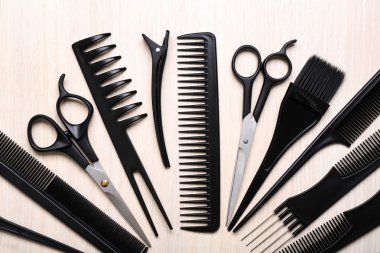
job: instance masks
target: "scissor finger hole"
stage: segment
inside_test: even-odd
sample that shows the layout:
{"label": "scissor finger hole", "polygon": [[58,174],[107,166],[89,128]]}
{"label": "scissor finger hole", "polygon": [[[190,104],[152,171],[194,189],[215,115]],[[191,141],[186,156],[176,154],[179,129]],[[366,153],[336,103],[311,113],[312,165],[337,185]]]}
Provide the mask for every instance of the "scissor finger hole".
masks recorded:
{"label": "scissor finger hole", "polygon": [[250,46],[243,46],[237,50],[234,55],[232,65],[233,63],[233,69],[237,75],[239,75],[244,78],[249,78],[255,75],[259,70],[259,65],[261,64],[261,60],[258,51],[254,48]]}
{"label": "scissor finger hole", "polygon": [[57,131],[50,122],[44,119],[41,118],[33,122],[33,126],[31,130],[31,133],[34,143],[41,148],[46,148],[50,146],[56,142],[57,138]]}
{"label": "scissor finger hole", "polygon": [[68,122],[72,124],[80,124],[84,122],[88,116],[89,112],[88,108],[81,100],[71,97],[67,97],[60,102],[60,109],[63,116],[66,120]]}
{"label": "scissor finger hole", "polygon": [[291,71],[291,65],[288,59],[283,56],[279,55],[274,55],[270,57],[264,62],[264,63],[263,67],[267,74],[268,75],[273,79],[275,79],[279,80],[284,79],[288,77]]}

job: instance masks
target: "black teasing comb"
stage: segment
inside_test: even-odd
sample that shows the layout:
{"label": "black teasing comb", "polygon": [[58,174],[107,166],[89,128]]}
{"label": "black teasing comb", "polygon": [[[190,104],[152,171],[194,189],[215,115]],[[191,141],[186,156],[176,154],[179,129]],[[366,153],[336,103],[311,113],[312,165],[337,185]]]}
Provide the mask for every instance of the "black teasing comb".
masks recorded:
{"label": "black teasing comb", "polygon": [[0,131],[0,175],[2,176],[16,187],[51,213],[93,245],[103,252],[112,253],[121,253],[125,252],[138,253],[145,253],[148,249],[144,244],[132,235],[75,190],[68,184],[52,172]]}
{"label": "black teasing comb", "polygon": [[294,83],[291,83],[286,93],[281,105],[275,130],[272,140],[265,156],[241,203],[228,229],[232,229],[255,196],[277,162],[287,149],[298,139],[318,123],[329,107],[328,103],[334,95],[344,79],[344,75],[342,71],[324,60],[316,56],[312,56],[307,62],[296,79]]}
{"label": "black teasing comb", "polygon": [[378,71],[356,95],[350,101],[326,127],[300,156],[263,197],[240,222],[234,229],[234,232],[238,231],[278,190],[316,153],[325,147],[335,143],[338,143],[348,147],[357,139],[380,114],[380,71]]}
{"label": "black teasing comb", "polygon": [[329,253],[336,252],[350,243],[364,235],[380,225],[380,217],[379,213],[380,207],[380,190],[373,197],[361,205],[357,207],[342,213],[307,234],[283,249],[277,252],[280,253]]}
{"label": "black teasing comb", "polygon": [[123,80],[104,85],[107,80],[125,71],[127,68],[120,68],[97,74],[98,71],[120,59],[121,57],[117,56],[104,59],[91,63],[94,59],[115,47],[115,45],[110,45],[97,48],[90,51],[86,51],[89,47],[110,36],[109,32],[84,39],[73,44],[72,47],[76,57],[94,100],[121,162],[134,191],[155,235],[159,236],[134,177],[134,173],[137,172],[141,175],[153,197],[170,229],[172,229],[171,224],[155,190],[141,161],[128,135],[128,131],[126,131],[131,124],[146,117],[147,113],[128,118],[124,120],[119,120],[124,114],[141,105],[141,102],[130,104],[114,109],[121,101],[135,94],[135,90],[114,95],[109,97],[111,92],[124,86],[132,80],[129,79]]}
{"label": "black teasing comb", "polygon": [[180,222],[188,225],[183,225],[180,229],[201,232],[213,232],[219,229],[220,221],[220,157],[219,124],[218,87],[216,40],[214,35],[210,33],[197,33],[178,36],[179,44],[178,55],[180,67],[179,81],[179,106],[180,136],[180,156],[180,172],[184,174],[179,177],[184,180],[180,182],[182,191],[181,198],[181,217],[185,218]]}
{"label": "black teasing comb", "polygon": [[[277,218],[267,229],[279,221],[284,222],[275,231],[281,231],[281,228],[286,228],[291,235],[288,240],[296,236],[328,209],[342,197],[373,172],[380,166],[380,130],[379,130],[353,150],[335,165],[324,178],[312,187],[304,192],[288,199],[274,210],[274,214]],[[271,237],[277,234],[273,233],[261,242],[267,241]],[[284,234],[273,241],[276,243]],[[249,245],[259,237],[259,236],[250,241]],[[275,244],[270,242],[268,248]],[[257,248],[261,243],[259,243],[253,250]]]}
{"label": "black teasing comb", "polygon": [[166,168],[170,168],[170,164],[167,152],[164,138],[162,122],[161,105],[161,93],[162,81],[163,73],[167,55],[169,35],[169,31],[166,31],[165,37],[162,46],[157,44],[144,34],[142,34],[143,38],[147,44],[151,53],[152,59],[152,104],[153,114],[156,136],[162,160]]}

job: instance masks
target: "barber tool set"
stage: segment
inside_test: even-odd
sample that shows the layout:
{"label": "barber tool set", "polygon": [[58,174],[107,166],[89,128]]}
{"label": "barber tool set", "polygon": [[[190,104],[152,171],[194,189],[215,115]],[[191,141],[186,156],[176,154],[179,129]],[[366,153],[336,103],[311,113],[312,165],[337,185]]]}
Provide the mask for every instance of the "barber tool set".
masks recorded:
{"label": "barber tool set", "polygon": [[[361,143],[355,143],[363,133],[380,116],[380,70],[375,74],[331,121],[270,189],[252,208],[248,207],[276,165],[293,144],[319,123],[329,109],[331,99],[339,94],[345,75],[342,70],[317,55],[311,56],[295,79],[288,87],[281,102],[273,135],[264,157],[240,203],[238,198],[248,162],[256,128],[264,124],[259,121],[266,103],[274,103],[269,99],[272,88],[285,83],[292,73],[292,62],[288,54],[296,44],[297,40],[291,40],[282,45],[280,50],[267,56],[263,61],[258,49],[251,45],[244,45],[238,48],[232,57],[232,73],[243,86],[242,125],[240,135],[233,174],[226,219],[227,230],[237,232],[302,168],[308,171],[306,164],[317,152],[333,144],[340,144],[348,148],[347,155],[337,162],[319,182],[302,193],[289,197],[247,233],[242,240],[251,252],[306,253],[334,252],[364,235],[380,225],[380,191],[359,206],[340,214],[291,243],[299,234],[351,190],[380,167],[380,127]],[[87,85],[94,101],[96,110],[90,101],[83,97],[69,92],[64,85],[65,74],[61,75],[58,81],[56,112],[63,127],[47,115],[40,114],[33,116],[25,127],[28,140],[32,149],[40,153],[55,151],[61,152],[72,158],[91,178],[127,222],[138,238],[133,235],[98,208],[57,175],[43,165],[4,133],[0,130],[0,175],[102,252],[119,253],[144,253],[152,246],[145,232],[150,229],[157,238],[158,231],[135,178],[137,173],[141,176],[169,230],[173,227],[158,193],[149,176],[149,168],[145,167],[134,145],[140,140],[131,140],[129,129],[148,114],[130,115],[143,102],[125,103],[127,99],[136,94],[137,90],[121,91],[132,79],[115,80],[117,76],[126,71],[125,67],[110,69],[111,65],[119,61],[122,56],[107,56],[116,44],[99,45],[111,39],[111,33],[105,33],[79,40],[71,45],[84,79],[80,85]],[[221,196],[221,178],[221,148],[228,149],[233,156],[233,148],[221,145],[220,125],[219,92],[223,85],[218,80],[217,47],[216,37],[210,31],[177,36],[177,48],[179,156],[179,201],[180,229],[194,233],[211,233],[219,230],[221,217]],[[156,140],[163,167],[170,168],[172,155],[167,148],[164,136],[170,133],[163,125],[164,105],[172,98],[163,97],[162,86],[169,86],[163,79],[169,47],[169,31],[166,31],[161,46],[146,35],[141,35],[151,55],[150,85],[152,113]],[[109,169],[100,163],[101,154],[97,154],[91,145],[88,130],[92,118],[100,116],[117,155],[135,194],[122,196],[107,173]],[[22,237],[63,252],[83,252],[8,220],[0,216],[0,230]],[[80,102],[87,108],[87,115],[81,123],[77,124],[66,118],[62,110],[63,104],[72,101]],[[33,135],[33,129],[38,122],[43,122],[56,131],[56,140],[48,146],[40,146]],[[237,69],[237,57],[244,52],[251,53],[257,60],[256,71],[250,76],[242,76]],[[268,65],[275,61],[284,62],[288,69],[281,77],[271,76]],[[263,77],[261,89],[255,107],[251,106],[253,86],[260,73]],[[134,214],[142,210],[151,229],[142,227]],[[131,206],[131,199],[136,197],[140,206]]]}

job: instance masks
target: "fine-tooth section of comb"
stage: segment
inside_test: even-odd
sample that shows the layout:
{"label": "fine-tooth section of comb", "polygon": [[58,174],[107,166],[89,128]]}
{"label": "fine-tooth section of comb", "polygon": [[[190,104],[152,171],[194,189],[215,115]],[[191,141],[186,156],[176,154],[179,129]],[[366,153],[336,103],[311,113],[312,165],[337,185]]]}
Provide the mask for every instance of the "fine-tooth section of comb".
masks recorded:
{"label": "fine-tooth section of comb", "polygon": [[234,232],[238,231],[271,197],[275,195],[278,190],[295,174],[301,169],[306,162],[318,152],[324,148],[333,144],[339,144],[350,147],[356,140],[380,115],[380,69],[333,119],[314,140],[281,177],[247,214],[234,229]]}
{"label": "fine-tooth section of comb", "polygon": [[218,85],[217,72],[216,39],[212,33],[196,33],[178,36],[178,63],[182,67],[178,67],[179,99],[179,119],[180,135],[179,139],[180,153],[180,180],[181,190],[180,198],[182,225],[180,229],[199,232],[214,232],[219,228],[220,222],[220,154],[219,131]]}
{"label": "fine-tooth section of comb", "polygon": [[170,229],[172,229],[170,222],[154,188],[128,134],[128,127],[147,116],[147,114],[141,114],[124,119],[125,115],[143,104],[139,102],[126,105],[120,105],[123,101],[136,94],[136,90],[124,92],[116,92],[131,82],[131,79],[120,80],[109,84],[106,82],[124,72],[126,68],[118,68],[102,73],[97,73],[104,68],[116,62],[121,58],[120,56],[110,57],[95,62],[91,62],[117,46],[114,45],[104,46],[87,52],[88,48],[109,37],[111,33],[105,33],[84,39],[73,44],[72,47],[88,86],[93,97],[104,124],[110,137],[129,180],[143,210],[155,235],[159,236],[145,203],[134,176],[135,171],[140,173],[152,195]]}
{"label": "fine-tooth section of comb", "polygon": [[66,183],[24,150],[3,133],[0,130],[0,174],[15,186],[63,222],[96,247],[103,252],[116,253],[129,252],[140,253],[147,252],[147,247],[141,242],[109,217]]}

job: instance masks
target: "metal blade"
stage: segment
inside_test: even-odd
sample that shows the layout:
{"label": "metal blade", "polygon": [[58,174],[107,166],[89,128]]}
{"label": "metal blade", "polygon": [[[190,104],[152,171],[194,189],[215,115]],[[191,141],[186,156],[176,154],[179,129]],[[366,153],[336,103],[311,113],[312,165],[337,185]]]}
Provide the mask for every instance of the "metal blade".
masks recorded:
{"label": "metal blade", "polygon": [[241,132],[238,152],[236,162],[234,175],[233,182],[231,189],[230,198],[227,217],[227,226],[229,225],[233,217],[233,211],[236,205],[237,200],[243,178],[245,170],[246,164],[248,160],[253,138],[257,123],[256,122],[252,114],[248,114],[243,120],[243,124]]}
{"label": "metal blade", "polygon": [[147,237],[140,226],[130,210],[125,203],[107,175],[99,161],[93,163],[93,166],[87,166],[86,169],[87,172],[97,184],[110,200],[116,208],[128,223],[135,231],[140,237],[147,245],[148,247],[152,247]]}

